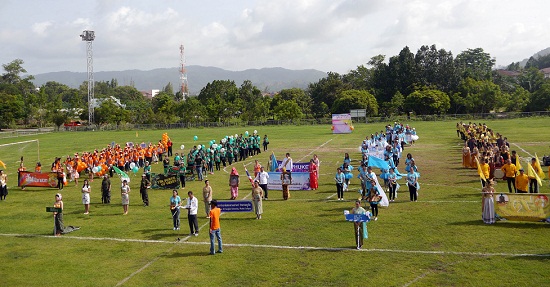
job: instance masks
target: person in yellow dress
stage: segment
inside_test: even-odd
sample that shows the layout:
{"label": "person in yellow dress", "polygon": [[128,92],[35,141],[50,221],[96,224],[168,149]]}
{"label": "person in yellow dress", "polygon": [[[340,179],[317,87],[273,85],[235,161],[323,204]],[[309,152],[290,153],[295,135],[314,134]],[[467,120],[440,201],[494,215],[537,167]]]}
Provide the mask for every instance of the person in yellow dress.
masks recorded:
{"label": "person in yellow dress", "polygon": [[524,173],[524,169],[522,168],[518,170],[520,173],[515,177],[515,181],[516,193],[527,193],[529,181],[529,177]]}
{"label": "person in yellow dress", "polygon": [[481,182],[482,182],[482,186],[485,187],[489,181],[490,179],[490,168],[488,162],[488,160],[484,158],[482,158],[480,162],[480,167],[485,180],[482,179]]}

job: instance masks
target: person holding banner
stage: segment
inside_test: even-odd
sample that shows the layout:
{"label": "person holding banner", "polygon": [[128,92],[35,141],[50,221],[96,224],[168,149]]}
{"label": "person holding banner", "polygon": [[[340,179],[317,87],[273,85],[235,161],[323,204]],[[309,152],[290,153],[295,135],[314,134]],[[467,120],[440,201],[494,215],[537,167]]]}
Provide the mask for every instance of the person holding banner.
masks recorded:
{"label": "person holding banner", "polygon": [[90,200],[90,196],[91,188],[87,179],[85,179],[81,190],[82,196],[82,203],[83,203],[85,207],[85,211],[84,213],[85,215],[89,214]]}
{"label": "person holding banner", "polygon": [[[364,239],[368,238],[366,230],[366,222],[354,222],[354,227],[355,237],[357,249],[359,249],[362,247]],[[350,213],[355,214],[367,214],[367,211],[361,206],[361,202],[360,200],[356,200],[355,202],[355,206]]]}
{"label": "person holding banner", "polygon": [[515,183],[516,193],[527,193],[528,188],[529,180],[528,176],[524,173],[524,169],[522,168],[519,169],[519,173],[515,178]]}
{"label": "person holding banner", "polygon": [[494,189],[494,181],[492,180],[488,180],[486,185],[482,190],[482,218],[485,224],[491,224],[495,223],[494,197],[495,190]]}
{"label": "person holding banner", "polygon": [[512,193],[512,186],[514,190],[514,192],[516,192],[515,179],[517,171],[517,169],[515,165],[511,163],[511,162],[510,158],[506,159],[506,164],[504,164],[501,168],[507,181],[509,193]]}
{"label": "person holding banner", "polygon": [[396,197],[397,187],[397,173],[396,175],[395,170],[392,166],[392,168],[390,168],[389,173],[387,177],[388,181],[389,195],[389,199],[392,203],[394,201]]}
{"label": "person holding banner", "polygon": [[174,188],[172,197],[170,199],[170,210],[172,215],[173,223],[173,230],[179,230],[180,228],[180,209],[182,202],[181,198],[179,197],[178,193],[179,192],[175,189]]}
{"label": "person holding banner", "polygon": [[314,159],[312,159],[310,160],[309,171],[309,183],[310,187],[312,190],[316,190],[318,187],[317,169],[317,165],[315,164]]}
{"label": "person holding banner", "polygon": [[230,175],[229,184],[231,192],[231,195],[230,199],[233,200],[237,198],[238,197],[239,177],[238,171],[237,171],[235,167],[233,167]]}
{"label": "person holding banner", "polygon": [[121,196],[124,214],[123,212],[123,215],[127,215],[128,214],[129,198],[130,188],[128,184],[127,180],[123,180],[121,188]]}
{"label": "person holding banner", "polygon": [[287,171],[284,167],[281,174],[282,189],[283,195],[283,199],[286,200],[290,197],[289,186],[291,184],[292,180],[291,172]]}
{"label": "person holding banner", "polygon": [[55,196],[55,200],[54,207],[59,209],[62,211],[58,212],[53,212],[53,214],[55,221],[55,236],[58,236],[80,229],[79,227],[69,226],[65,227],[64,225],[63,216],[63,209],[64,205],[62,200],[62,196],[59,192]]}
{"label": "person holding banner", "polygon": [[409,190],[410,195],[410,199],[411,203],[412,201],[416,202],[417,200],[418,195],[417,193],[418,187],[417,174],[412,170],[414,169],[409,169],[409,170],[407,174],[407,183]]}
{"label": "person holding banner", "polygon": [[256,219],[261,219],[261,216],[263,212],[262,200],[263,194],[263,190],[259,185],[259,181],[255,179],[254,184],[252,191],[252,194],[254,210],[256,215]]}

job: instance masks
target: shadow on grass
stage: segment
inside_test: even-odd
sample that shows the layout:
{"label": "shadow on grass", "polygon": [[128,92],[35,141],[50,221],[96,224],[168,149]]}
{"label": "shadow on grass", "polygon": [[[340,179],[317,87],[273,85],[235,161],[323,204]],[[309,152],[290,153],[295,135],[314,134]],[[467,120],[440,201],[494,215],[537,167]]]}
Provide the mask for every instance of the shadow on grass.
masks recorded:
{"label": "shadow on grass", "polygon": [[512,260],[533,260],[546,262],[550,262],[550,253],[540,253],[542,254],[538,254],[538,256],[515,256],[508,259]]}
{"label": "shadow on grass", "polygon": [[[506,228],[529,229],[537,229],[550,228],[550,224],[548,224],[541,222],[519,222],[503,221],[499,221],[494,224],[490,225],[491,228]],[[458,225],[481,226],[489,226],[481,220],[471,220],[467,221],[447,223],[450,225]]]}
{"label": "shadow on grass", "polygon": [[209,253],[208,249],[204,249],[206,250],[203,252],[198,252],[198,251],[186,253],[178,252],[163,256],[166,258],[179,258],[192,257],[196,257],[211,256]]}
{"label": "shadow on grass", "polygon": [[178,232],[171,230],[168,228],[158,228],[154,229],[143,229],[138,231],[147,236],[147,239],[152,240],[163,240],[167,238],[171,238],[184,237],[188,235],[190,233],[183,231],[178,231]]}

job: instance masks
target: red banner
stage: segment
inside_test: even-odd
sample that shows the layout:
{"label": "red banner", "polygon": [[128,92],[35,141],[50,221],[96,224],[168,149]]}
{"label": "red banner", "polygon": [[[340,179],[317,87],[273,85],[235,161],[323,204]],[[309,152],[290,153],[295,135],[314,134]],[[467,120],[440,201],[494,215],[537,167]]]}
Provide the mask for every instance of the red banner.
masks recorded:
{"label": "red banner", "polygon": [[20,171],[19,176],[18,187],[49,187],[53,188],[57,187],[57,173],[53,172],[49,172],[43,173],[36,172]]}

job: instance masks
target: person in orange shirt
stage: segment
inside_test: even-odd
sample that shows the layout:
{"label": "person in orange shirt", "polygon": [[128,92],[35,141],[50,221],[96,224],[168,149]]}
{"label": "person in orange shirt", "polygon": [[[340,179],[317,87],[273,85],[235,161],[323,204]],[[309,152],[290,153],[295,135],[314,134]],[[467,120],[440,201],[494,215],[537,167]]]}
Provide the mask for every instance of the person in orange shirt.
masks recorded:
{"label": "person in orange shirt", "polygon": [[515,180],[516,172],[517,174],[517,169],[515,165],[511,163],[511,159],[507,159],[505,164],[501,167],[502,172],[503,171],[507,181],[508,185],[509,193],[512,193],[512,185],[514,188],[514,192],[516,192]]}
{"label": "person in orange shirt", "polygon": [[516,193],[527,193],[529,181],[529,177],[524,173],[524,169],[523,168],[519,169],[519,171],[521,173],[516,176],[515,181]]}
{"label": "person in orange shirt", "polygon": [[219,218],[220,220],[221,209],[217,207],[217,200],[212,200],[210,203],[211,209],[209,213],[210,221],[210,233],[209,231],[210,239],[210,255],[214,255],[215,245],[214,241],[214,237],[216,237],[218,242],[218,249],[217,253],[223,253],[222,244],[222,239],[220,229],[220,223]]}

